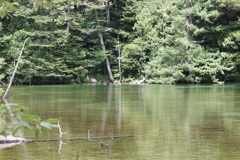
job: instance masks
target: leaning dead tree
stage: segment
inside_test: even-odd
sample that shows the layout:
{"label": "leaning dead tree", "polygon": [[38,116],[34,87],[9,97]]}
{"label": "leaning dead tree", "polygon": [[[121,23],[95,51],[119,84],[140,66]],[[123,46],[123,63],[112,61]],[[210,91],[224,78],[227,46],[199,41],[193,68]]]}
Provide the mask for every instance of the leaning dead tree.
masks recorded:
{"label": "leaning dead tree", "polygon": [[9,83],[6,91],[3,97],[3,98],[7,98],[7,96],[13,81],[16,73],[17,71],[17,69],[21,60],[21,57],[24,50],[25,46],[26,43],[29,38],[25,39],[25,40],[21,50],[19,50],[19,54],[20,53],[16,64],[13,72]]}
{"label": "leaning dead tree", "polygon": [[[100,41],[101,46],[103,51],[106,51],[106,49],[104,41],[103,36],[100,29],[99,19],[97,10],[95,8],[95,14],[97,25],[98,34]],[[114,83],[115,80],[114,79],[111,68],[108,56],[107,56],[105,60],[106,62],[107,69],[110,80]],[[109,22],[110,24],[110,21]]]}

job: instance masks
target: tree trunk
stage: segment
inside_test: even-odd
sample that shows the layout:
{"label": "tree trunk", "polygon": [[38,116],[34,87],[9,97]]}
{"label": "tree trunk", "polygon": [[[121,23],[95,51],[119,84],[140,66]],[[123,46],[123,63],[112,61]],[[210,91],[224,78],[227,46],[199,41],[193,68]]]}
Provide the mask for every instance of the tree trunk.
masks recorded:
{"label": "tree trunk", "polygon": [[70,28],[70,18],[69,20],[70,16],[70,7],[69,0],[68,0],[67,11],[67,16],[68,18],[66,31],[68,35]]}
{"label": "tree trunk", "polygon": [[[105,45],[104,43],[103,36],[100,30],[99,21],[97,10],[95,10],[95,13],[97,24],[98,35],[100,40],[101,47],[103,51],[106,51]],[[106,62],[107,69],[109,76],[110,80],[113,82],[114,82],[114,78],[112,74],[110,63],[108,58],[107,56],[105,60]]]}
{"label": "tree trunk", "polygon": [[[187,18],[188,24],[189,25],[193,23],[192,20],[192,16],[193,18],[192,13],[190,13]],[[188,6],[190,9],[193,5],[192,0],[188,0]]]}
{"label": "tree trunk", "polygon": [[[189,41],[193,40],[192,34],[191,36],[189,33],[189,26],[193,24],[193,17],[192,13],[189,13],[189,15],[187,15],[186,30],[188,34],[188,37],[187,37]],[[188,0],[187,3],[187,4],[190,9],[193,5],[192,0]],[[194,77],[194,73],[195,75],[194,71],[189,71],[189,76]],[[186,62],[186,63],[190,64],[192,63],[192,59],[190,58],[188,58]],[[188,47],[185,47],[185,51],[187,51]]]}
{"label": "tree trunk", "polygon": [[110,11],[109,0],[107,0],[106,3],[106,8],[105,6],[106,10],[106,15],[107,23],[107,27],[109,27],[110,23]]}
{"label": "tree trunk", "polygon": [[29,38],[25,39],[23,46],[21,50],[20,52],[19,50],[20,53],[16,64],[11,78],[6,91],[3,97],[4,98],[8,97],[7,96],[13,81],[16,73],[17,71],[17,69],[19,65],[23,51],[24,51],[25,45],[28,39]]}
{"label": "tree trunk", "polygon": [[117,48],[118,54],[118,63],[119,75],[119,79],[121,83],[122,81],[122,76],[121,71],[122,73],[121,68],[121,50],[119,42],[119,36],[118,38],[118,44]]}

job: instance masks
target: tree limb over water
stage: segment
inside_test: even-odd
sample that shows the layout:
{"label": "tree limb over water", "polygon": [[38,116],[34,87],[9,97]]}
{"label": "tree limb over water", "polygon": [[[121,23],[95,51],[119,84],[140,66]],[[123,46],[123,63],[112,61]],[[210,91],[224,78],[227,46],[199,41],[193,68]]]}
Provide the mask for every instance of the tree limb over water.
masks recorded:
{"label": "tree limb over water", "polygon": [[6,91],[3,97],[3,98],[7,98],[7,96],[13,81],[16,73],[17,71],[17,69],[21,60],[21,57],[24,50],[25,46],[26,43],[29,38],[25,39],[25,40],[21,50],[19,50],[19,54],[20,53],[16,64],[13,72],[9,83]]}

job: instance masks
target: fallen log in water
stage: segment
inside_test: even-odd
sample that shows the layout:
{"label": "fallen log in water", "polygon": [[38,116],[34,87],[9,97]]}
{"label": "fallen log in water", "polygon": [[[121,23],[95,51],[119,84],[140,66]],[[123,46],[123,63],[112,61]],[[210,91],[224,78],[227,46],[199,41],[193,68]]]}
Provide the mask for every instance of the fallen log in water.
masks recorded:
{"label": "fallen log in water", "polygon": [[88,136],[85,138],[77,138],[79,137],[73,138],[62,138],[62,135],[66,133],[67,132],[62,132],[59,120],[58,122],[59,134],[60,132],[59,138],[53,139],[49,139],[35,140],[18,137],[15,137],[11,135],[5,136],[0,135],[0,149],[3,148],[9,147],[20,144],[24,143],[33,142],[43,142],[58,141],[62,142],[64,140],[71,141],[78,140],[82,140],[93,141],[105,139],[113,139],[120,138],[135,137],[130,135],[122,136],[109,136],[91,137],[90,134],[90,130],[88,130]]}
{"label": "fallen log in water", "polygon": [[0,136],[0,144],[15,143],[19,144],[23,143],[34,142],[46,142],[55,141],[64,140],[68,141],[81,140],[93,141],[97,140],[106,139],[116,139],[121,138],[134,137],[132,136],[109,136],[95,137],[91,137],[91,140],[89,140],[89,137],[83,138],[85,137],[80,138],[76,137],[77,138],[62,138],[50,139],[34,140],[22,138],[11,136],[3,137],[5,136]]}
{"label": "fallen log in water", "polygon": [[[0,149],[12,147],[16,145],[32,142],[43,142],[60,141],[62,143],[63,140],[66,141],[84,140],[89,141],[94,141],[106,139],[112,139],[110,140],[122,138],[135,137],[133,136],[128,136],[130,135],[124,136],[108,136],[96,137],[76,138],[62,138],[50,139],[34,140],[23,138],[16,137],[12,136],[9,136],[5,137],[0,135]],[[60,148],[61,150],[61,146],[60,144]]]}
{"label": "fallen log in water", "polygon": [[5,136],[0,135],[0,149],[7,148],[20,144],[27,142],[31,142],[32,140],[27,139],[18,137],[15,137],[10,135],[5,137]]}
{"label": "fallen log in water", "polygon": [[15,137],[11,135],[5,136],[7,137],[0,135],[0,144],[13,143],[21,143],[30,142],[33,141],[28,139],[17,137]]}
{"label": "fallen log in water", "polygon": [[127,135],[125,136],[105,136],[95,137],[91,137],[91,139],[89,140],[89,137],[84,138],[86,137],[84,137],[80,138],[82,137],[78,138],[79,137],[71,138],[63,138],[49,139],[35,140],[31,140],[27,142],[46,142],[55,141],[64,140],[69,141],[80,140],[93,141],[104,139],[110,139],[114,140],[112,139],[126,138],[135,137],[133,136]]}

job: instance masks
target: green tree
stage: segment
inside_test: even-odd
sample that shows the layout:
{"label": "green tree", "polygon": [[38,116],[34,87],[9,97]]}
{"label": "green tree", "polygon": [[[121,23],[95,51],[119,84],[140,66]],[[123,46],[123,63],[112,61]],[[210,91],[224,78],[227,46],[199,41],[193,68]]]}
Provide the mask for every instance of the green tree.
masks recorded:
{"label": "green tree", "polygon": [[0,14],[0,18],[8,17],[12,15],[10,14],[17,10],[17,8],[19,4],[16,2],[12,2],[5,0],[1,0],[0,3],[0,9],[1,7]]}
{"label": "green tree", "polygon": [[[15,80],[16,84],[50,84],[79,83],[85,81],[90,77],[106,81],[113,81],[123,76],[125,81],[132,79],[143,79],[150,83],[197,83],[207,81],[215,82],[229,80],[240,80],[239,39],[239,19],[240,13],[238,0],[202,0],[198,1],[188,0],[184,1],[178,0],[169,1],[165,0],[146,1],[140,0],[128,0],[124,1],[110,0],[81,1],[73,0],[54,0],[12,1],[2,0],[0,4],[2,9],[0,13],[2,28],[0,39],[1,58],[0,67],[1,74],[4,82],[8,82],[18,55],[18,50],[25,38],[30,37],[29,42],[25,49],[20,67]],[[233,71],[230,66],[234,65]]]}
{"label": "green tree", "polygon": [[100,62],[102,63],[95,64],[94,68],[91,69],[89,73],[91,75],[97,75],[101,74],[103,77],[107,77],[104,75],[108,75],[108,79],[113,82],[115,78],[119,78],[118,64],[117,62],[118,52],[117,50],[118,40],[122,40],[123,31],[121,30],[123,22],[120,19],[124,4],[125,3],[121,1],[98,0],[93,2],[88,2],[84,11],[84,19],[85,17],[84,26],[86,35],[84,37],[85,47],[92,52],[92,55],[95,55],[95,63]]}
{"label": "green tree", "polygon": [[[4,66],[4,59],[2,58],[0,58],[0,70],[2,67],[3,64]],[[0,74],[0,82],[1,80],[4,76],[4,74]]]}
{"label": "green tree", "polygon": [[141,1],[136,2],[135,0],[126,0],[124,4],[123,5],[123,10],[121,18],[121,28],[119,34],[122,38],[123,44],[122,55],[121,60],[122,58],[122,62],[123,76],[125,77],[125,81],[128,81],[129,79],[142,77],[141,76],[142,66],[143,61],[145,60],[144,55],[145,57],[145,45],[140,40],[139,33],[134,26],[137,21],[137,15],[141,14],[141,7],[143,2]]}
{"label": "green tree", "polygon": [[211,10],[212,6],[211,1],[198,1],[193,3],[190,1],[183,2],[178,0],[169,2],[159,1],[143,3],[141,14],[137,14],[137,22],[135,25],[136,30],[138,31],[139,35],[134,41],[134,47],[127,48],[128,51],[124,54],[129,55],[129,48],[136,48],[132,53],[135,59],[137,55],[142,67],[142,73],[146,77],[148,77],[148,82],[152,83],[173,84],[171,83],[183,82],[200,83],[204,78],[218,82],[218,74],[224,74],[224,71],[232,69],[226,63],[224,54],[217,52],[213,53],[205,51],[204,49],[195,38],[193,37],[205,31],[203,27],[200,28],[194,24],[195,19],[201,19],[210,23],[212,19],[216,18],[219,13],[215,10]]}
{"label": "green tree", "polygon": [[205,26],[209,28],[209,33],[205,33],[210,35],[210,31],[212,36],[208,38],[205,34],[204,36],[206,36],[206,41],[204,45],[213,50],[217,48],[219,49],[227,55],[232,57],[231,62],[234,66],[234,69],[228,73],[227,80],[230,81],[239,81],[240,79],[240,61],[239,57],[240,37],[240,26],[239,28],[240,20],[239,18],[240,14],[240,2],[236,0],[228,0],[230,1],[222,0],[216,0],[215,5],[219,11],[220,15],[216,21],[214,26]]}
{"label": "green tree", "polygon": [[[2,68],[5,63],[4,64],[4,60],[1,56],[0,59],[0,74],[1,72],[0,77],[0,83],[3,77],[4,79],[4,75],[1,69],[2,69]],[[0,33],[2,29],[2,23],[0,23]],[[0,90],[0,92],[1,92],[1,91]]]}
{"label": "green tree", "polygon": [[[80,52],[81,42],[80,44],[81,38],[76,38],[74,35],[82,29],[75,26],[80,26],[82,16],[74,12],[69,12],[74,10],[75,5],[74,1],[63,1],[54,1],[48,8],[39,6],[35,11],[32,9],[34,4],[25,2],[20,6],[18,11],[14,14],[15,16],[9,20],[8,27],[6,26],[5,31],[13,33],[12,36],[9,47],[5,56],[10,63],[14,59],[12,51],[17,50],[16,44],[21,43],[20,40],[27,36],[30,37],[29,47],[26,49],[21,66],[23,68],[19,70],[17,82],[20,83],[38,84],[45,83],[72,83],[74,80],[79,79],[79,74],[87,72],[83,65],[78,65],[82,62],[77,61],[78,59],[83,60],[84,56],[84,51]],[[69,59],[73,59],[77,60],[69,63]],[[68,43],[70,38],[73,43]],[[71,32],[75,32],[73,36],[71,36]],[[69,8],[66,11],[65,8]]]}

